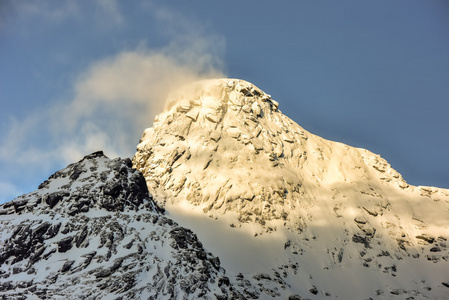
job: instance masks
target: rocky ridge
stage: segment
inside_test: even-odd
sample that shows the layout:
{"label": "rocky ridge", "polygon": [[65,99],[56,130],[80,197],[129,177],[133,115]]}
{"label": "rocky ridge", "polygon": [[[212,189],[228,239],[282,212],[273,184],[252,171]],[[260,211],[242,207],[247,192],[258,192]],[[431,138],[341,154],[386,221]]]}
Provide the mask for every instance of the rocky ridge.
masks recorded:
{"label": "rocky ridge", "polygon": [[7,299],[152,299],[246,299],[230,283],[218,258],[207,251],[191,230],[178,226],[175,222],[163,215],[149,194],[143,177],[140,172],[132,168],[130,159],[108,159],[101,151],[87,156],[81,161],[55,173],[35,191],[0,206],[0,299]]}
{"label": "rocky ridge", "polygon": [[368,151],[323,139],[308,132],[280,112],[278,103],[251,83],[233,79],[218,79],[195,83],[172,94],[163,113],[158,116],[153,127],[145,130],[133,159],[109,159],[101,152],[94,153],[54,174],[35,191],[0,206],[0,297],[7,299],[95,299],[368,299],[447,299],[449,295],[448,267],[449,263],[449,190],[411,186],[381,157]]}
{"label": "rocky ridge", "polygon": [[[249,82],[233,79],[216,79],[198,82],[177,91],[169,97],[165,111],[155,118],[154,126],[144,131],[132,164],[144,174],[150,191],[156,196],[156,201],[169,210],[182,208],[187,216],[182,216],[188,226],[194,226],[198,218],[189,220],[189,211],[202,211],[204,216],[226,221],[236,232],[252,232],[256,244],[259,235],[271,234],[272,243],[283,244],[276,250],[286,257],[275,264],[270,257],[265,258],[267,273],[274,278],[277,271],[282,273],[287,282],[303,282],[290,285],[292,292],[305,297],[347,297],[358,294],[360,299],[385,295],[406,295],[410,297],[444,297],[448,295],[443,268],[448,265],[449,253],[447,242],[449,235],[449,191],[432,187],[412,187],[384,159],[370,151],[327,140],[309,133],[282,113],[277,102],[264,92]],[[370,282],[371,288],[362,286],[349,290],[341,279],[350,281]],[[434,275],[427,277],[410,272],[410,264]],[[196,228],[200,238],[208,234]],[[238,273],[243,267],[237,267],[233,270]],[[383,282],[390,282],[387,288]],[[235,258],[240,250],[235,250]]]}
{"label": "rocky ridge", "polygon": [[[206,212],[219,215],[229,210],[239,212],[241,222],[253,221],[263,225],[271,220],[288,220],[298,228],[303,227],[308,216],[298,212],[305,208],[319,205],[315,190],[322,194],[319,198],[331,198],[363,181],[359,189],[360,199],[373,194],[372,198],[380,198],[384,194],[379,183],[400,190],[413,190],[383,158],[368,151],[325,140],[306,131],[282,113],[277,102],[257,87],[242,80],[219,79],[201,81],[172,94],[168,101],[166,111],[156,117],[154,126],[145,130],[133,159],[133,165],[143,173],[150,189],[161,199],[184,198],[195,205],[201,205]],[[387,199],[371,199],[372,204],[363,206],[373,214],[381,212],[389,204]],[[379,179],[375,185],[367,183],[373,178]],[[443,194],[437,190],[429,194]],[[446,198],[448,192],[442,192]]]}

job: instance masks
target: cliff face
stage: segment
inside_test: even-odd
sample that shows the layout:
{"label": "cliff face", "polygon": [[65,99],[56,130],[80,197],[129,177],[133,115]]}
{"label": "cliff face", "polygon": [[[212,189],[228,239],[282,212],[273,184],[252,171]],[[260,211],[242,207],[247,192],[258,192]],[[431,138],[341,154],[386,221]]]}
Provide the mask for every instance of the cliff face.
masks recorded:
{"label": "cliff face", "polygon": [[145,130],[133,159],[109,159],[101,152],[94,153],[54,174],[35,191],[0,206],[0,299],[42,299],[53,298],[76,299],[373,299],[381,298],[430,299],[449,299],[449,190],[410,186],[384,159],[366,150],[323,139],[308,132],[280,112],[278,103],[267,94],[248,82],[232,79],[219,79],[198,82],[172,94],[164,112],[157,117],[153,127]]}
{"label": "cliff face", "polygon": [[41,185],[37,191],[22,196],[0,207],[0,299],[52,298],[77,299],[85,298],[124,299],[161,299],[214,297],[239,297],[239,291],[233,291],[218,258],[206,251],[193,232],[180,226],[162,214],[149,194],[142,174],[132,168],[130,159],[108,159],[100,151],[87,156],[79,162],[57,172]]}
{"label": "cliff face", "polygon": [[[217,79],[198,82],[173,93],[169,98],[165,111],[156,117],[153,127],[145,130],[133,160],[133,165],[144,174],[150,191],[156,196],[156,201],[170,212],[177,211],[188,226],[195,227],[198,217],[207,216],[254,236],[269,234],[274,243],[285,245],[279,252],[286,255],[285,264],[298,263],[299,269],[286,272],[299,280],[298,273],[304,272],[303,277],[321,277],[320,282],[332,278],[341,284],[334,271],[322,270],[348,270],[348,264],[358,266],[348,273],[354,273],[359,267],[377,271],[379,276],[402,277],[404,281],[422,280],[397,273],[398,265],[422,263],[432,270],[432,262],[441,262],[446,265],[449,255],[445,242],[449,236],[449,191],[444,189],[411,186],[381,157],[366,150],[323,139],[306,131],[279,110],[279,104],[263,91],[246,81],[231,79]],[[373,279],[371,274],[358,278],[346,273],[346,279],[380,282],[390,279]],[[348,292],[329,283],[329,290],[339,291],[341,297]],[[273,260],[268,257],[262,261],[268,271]],[[429,294],[423,287],[415,287],[418,293]],[[441,277],[434,284],[444,290]],[[201,211],[194,218],[189,215],[192,211]],[[209,235],[197,228],[200,237]],[[358,296],[366,297],[362,287]],[[321,294],[327,294],[324,287]]]}

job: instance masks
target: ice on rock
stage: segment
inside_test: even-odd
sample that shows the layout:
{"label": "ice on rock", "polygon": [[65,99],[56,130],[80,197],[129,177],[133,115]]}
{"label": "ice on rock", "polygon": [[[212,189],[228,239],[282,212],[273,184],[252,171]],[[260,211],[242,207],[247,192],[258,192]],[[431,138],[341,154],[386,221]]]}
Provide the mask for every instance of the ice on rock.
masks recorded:
{"label": "ice on rock", "polygon": [[[256,86],[243,80],[231,79],[213,79],[198,82],[180,89],[170,96],[165,111],[158,116],[151,130],[146,131],[133,159],[133,165],[145,175],[149,189],[160,205],[167,205],[167,210],[197,231],[200,237],[210,237],[210,227],[228,238],[205,238],[205,243],[216,250],[229,272],[236,274],[263,271],[273,278],[282,273],[285,284],[274,285],[283,297],[360,299],[375,298],[381,295],[392,295],[400,288],[410,297],[449,297],[449,290],[440,283],[447,279],[443,275],[449,266],[449,249],[446,241],[449,237],[449,190],[411,186],[380,156],[366,150],[323,139],[305,130],[281,112],[279,103]],[[242,279],[257,284],[267,276],[256,276],[251,279]],[[425,279],[417,274],[426,269],[426,288],[418,283]],[[249,249],[256,249],[257,255],[246,254]],[[248,234],[258,237],[241,239],[241,235]],[[360,282],[348,290],[348,282]],[[268,288],[264,295],[271,295]],[[193,216],[193,211],[201,213]],[[230,239],[233,247],[229,249]]]}
{"label": "ice on rock", "polygon": [[372,299],[401,297],[405,299],[449,299],[449,190],[422,186],[410,186],[383,158],[366,150],[323,139],[306,131],[279,111],[279,102],[249,82],[233,79],[215,79],[194,83],[171,94],[164,111],[156,117],[153,127],[145,130],[133,159],[109,159],[101,152],[94,153],[54,174],[35,191],[0,206],[0,298],[5,299],[229,299]]}
{"label": "ice on rock", "polygon": [[[135,166],[144,173],[150,183],[154,177],[163,178],[164,182],[174,181],[179,177],[185,178],[184,186],[177,192],[178,197],[188,198],[196,205],[203,205],[208,209],[212,208],[216,198],[227,204],[223,211],[231,207],[235,210],[239,209],[245,214],[260,215],[260,208],[265,207],[259,190],[253,190],[248,182],[258,182],[266,186],[266,196],[275,204],[284,201],[278,195],[286,196],[284,182],[298,182],[298,176],[287,170],[278,169],[267,175],[260,166],[266,165],[267,161],[277,160],[284,155],[283,141],[293,142],[293,137],[282,130],[282,126],[277,125],[276,113],[278,104],[258,88],[247,82],[240,80],[209,80],[192,85],[171,95],[165,112],[158,116],[157,120],[175,120],[167,127],[167,121],[158,121],[153,128],[152,146],[146,148],[140,147],[134,159]],[[170,159],[170,152],[181,148],[189,149],[190,157],[176,157],[180,164],[189,165],[190,173],[184,173],[180,170],[168,167],[174,163]],[[271,213],[266,213],[264,218],[280,218],[284,208],[278,206],[278,211],[272,209]],[[167,135],[178,137],[169,146],[163,137]],[[168,166],[163,168],[147,168],[156,161]],[[291,193],[299,196],[297,185],[290,188]],[[163,151],[157,153],[158,145],[165,146]],[[142,143],[148,138],[146,133],[142,138]],[[153,186],[154,192],[158,192],[159,187]],[[252,201],[252,206],[243,201]],[[218,198],[215,191],[221,191]],[[172,193],[167,189],[162,193]],[[200,187],[191,188],[199,183]],[[186,105],[188,98],[191,105]],[[238,155],[227,155],[232,152]],[[263,223],[262,217],[257,219]],[[252,169],[249,175],[247,169]],[[270,128],[265,132],[263,128]],[[186,119],[193,121],[185,122]]]}
{"label": "ice on rock", "polygon": [[[368,151],[325,140],[309,133],[279,111],[279,103],[254,85],[243,80],[229,79],[215,79],[197,82],[171,94],[165,111],[159,115],[151,130],[146,130],[133,161],[135,167],[143,172],[151,191],[162,197],[169,197],[174,191],[163,186],[176,186],[174,201],[187,198],[194,205],[202,206],[206,210],[217,210],[219,214],[229,211],[239,212],[241,218],[266,224],[272,220],[282,219],[286,212],[292,223],[308,218],[302,209],[333,197],[330,188],[354,190],[354,184],[361,180],[359,174],[368,178],[383,174],[379,177],[391,188],[399,187],[404,190],[408,186],[399,174],[384,160]],[[179,165],[189,165],[188,173],[182,168],[173,168],[175,162]],[[362,205],[365,196],[359,196],[360,207],[373,205]],[[265,190],[253,189],[254,185],[263,186]],[[217,208],[216,201],[226,203]],[[153,182],[165,182],[162,187]],[[173,152],[185,154],[173,156]]]}

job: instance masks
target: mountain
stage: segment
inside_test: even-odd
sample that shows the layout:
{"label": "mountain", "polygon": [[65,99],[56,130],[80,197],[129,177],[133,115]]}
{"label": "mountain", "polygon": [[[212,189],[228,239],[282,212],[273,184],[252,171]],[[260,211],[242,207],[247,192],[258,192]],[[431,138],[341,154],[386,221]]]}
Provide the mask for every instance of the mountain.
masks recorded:
{"label": "mountain", "polygon": [[145,130],[133,160],[133,165],[144,174],[150,191],[173,219],[195,231],[206,246],[219,256],[228,272],[247,274],[256,286],[261,282],[253,273],[262,271],[266,278],[278,278],[279,273],[284,282],[277,285],[278,296],[286,297],[285,291],[305,297],[317,299],[325,298],[360,299],[387,297],[449,299],[448,247],[449,229],[449,191],[432,187],[413,187],[381,157],[366,150],[323,139],[306,131],[279,111],[279,104],[263,91],[246,81],[233,79],[216,79],[198,82],[176,91],[169,97],[165,111],[156,117],[153,127]]}
{"label": "mountain", "polygon": [[323,139],[306,131],[279,110],[279,103],[249,82],[235,79],[215,79],[197,82],[172,93],[163,112],[156,117],[153,127],[145,130],[133,159],[109,159],[101,152],[94,153],[54,174],[35,191],[0,206],[0,298],[5,299],[287,299],[449,299],[449,190],[410,185],[381,157],[366,150]]}
{"label": "mountain", "polygon": [[218,258],[207,252],[191,230],[181,227],[164,215],[148,193],[142,174],[131,167],[131,159],[108,159],[101,151],[87,156],[79,162],[57,172],[41,185],[37,191],[22,196],[0,206],[0,267],[0,299],[186,299],[204,298],[209,299],[244,299],[230,283]]}

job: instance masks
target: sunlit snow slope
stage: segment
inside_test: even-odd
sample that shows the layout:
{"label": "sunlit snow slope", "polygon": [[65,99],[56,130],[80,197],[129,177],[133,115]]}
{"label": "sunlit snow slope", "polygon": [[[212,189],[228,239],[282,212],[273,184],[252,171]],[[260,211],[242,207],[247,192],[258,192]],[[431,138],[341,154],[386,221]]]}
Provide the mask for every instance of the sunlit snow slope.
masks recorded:
{"label": "sunlit snow slope", "polygon": [[306,131],[282,113],[277,102],[258,88],[243,80],[217,79],[198,82],[173,93],[168,100],[165,111],[156,117],[153,127],[145,130],[132,164],[144,174],[150,191],[176,221],[193,229],[206,246],[219,256],[228,272],[240,273],[251,282],[263,286],[274,285],[269,292],[255,291],[258,298],[285,297],[292,294],[311,299],[333,298],[346,299],[357,299],[397,297],[402,300],[408,297],[438,299],[449,299],[449,250],[447,246],[449,235],[449,191],[444,189],[411,186],[381,157],[366,150],[323,139]]}

